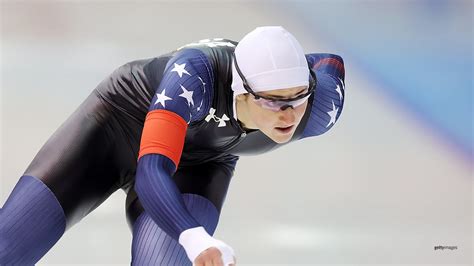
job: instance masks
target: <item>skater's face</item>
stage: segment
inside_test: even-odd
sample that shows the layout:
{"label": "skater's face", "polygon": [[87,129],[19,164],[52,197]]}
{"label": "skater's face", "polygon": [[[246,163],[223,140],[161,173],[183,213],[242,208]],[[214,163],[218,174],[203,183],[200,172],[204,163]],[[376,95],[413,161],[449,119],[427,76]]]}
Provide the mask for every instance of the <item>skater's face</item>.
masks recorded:
{"label": "skater's face", "polygon": [[[258,129],[274,141],[278,143],[284,143],[289,141],[292,137],[305,112],[308,102],[307,100],[295,107],[289,107],[284,110],[280,110],[276,111],[265,108],[255,100],[254,96],[250,94],[242,94],[237,96],[237,112],[239,120],[241,121],[246,128],[254,129]],[[307,86],[300,86],[291,88],[260,92],[259,95],[269,97],[273,97],[285,99],[289,99],[305,93],[308,91]]]}

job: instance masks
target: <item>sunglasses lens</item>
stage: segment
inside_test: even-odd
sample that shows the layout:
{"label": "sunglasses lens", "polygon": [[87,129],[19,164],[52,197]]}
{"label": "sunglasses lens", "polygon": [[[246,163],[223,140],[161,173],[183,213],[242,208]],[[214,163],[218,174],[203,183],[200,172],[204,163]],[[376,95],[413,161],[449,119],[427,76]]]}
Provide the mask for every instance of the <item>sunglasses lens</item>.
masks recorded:
{"label": "sunglasses lens", "polygon": [[301,105],[306,102],[309,97],[309,94],[308,96],[294,101],[290,101],[292,102],[288,103],[294,107],[300,106]]}
{"label": "sunglasses lens", "polygon": [[303,104],[308,99],[310,95],[309,95],[305,97],[297,100],[291,101],[283,101],[271,100],[260,98],[255,100],[256,103],[263,108],[274,111],[278,111],[282,109],[282,107],[290,106],[294,108],[299,106]]}
{"label": "sunglasses lens", "polygon": [[283,105],[282,106],[281,102],[268,100],[266,99],[259,99],[259,102],[260,106],[264,108],[269,110],[276,111],[280,110],[280,109]]}

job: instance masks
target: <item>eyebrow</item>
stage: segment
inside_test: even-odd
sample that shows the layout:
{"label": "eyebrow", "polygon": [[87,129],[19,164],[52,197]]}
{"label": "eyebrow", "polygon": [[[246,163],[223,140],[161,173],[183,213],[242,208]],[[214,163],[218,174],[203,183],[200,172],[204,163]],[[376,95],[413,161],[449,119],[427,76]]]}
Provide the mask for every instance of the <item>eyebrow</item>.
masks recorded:
{"label": "eyebrow", "polygon": [[[276,95],[264,95],[264,96],[276,98],[279,98],[282,99],[287,97]],[[307,89],[308,88],[304,88],[301,90],[293,96],[297,96]]]}

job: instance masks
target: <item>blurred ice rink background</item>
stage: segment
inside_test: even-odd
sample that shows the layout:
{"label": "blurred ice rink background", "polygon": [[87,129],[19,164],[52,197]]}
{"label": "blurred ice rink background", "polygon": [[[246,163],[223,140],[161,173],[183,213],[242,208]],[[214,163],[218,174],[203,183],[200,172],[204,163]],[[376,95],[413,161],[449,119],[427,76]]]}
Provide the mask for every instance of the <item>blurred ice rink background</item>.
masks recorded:
{"label": "blurred ice rink background", "polygon": [[[346,61],[346,101],[341,119],[327,134],[297,142],[268,154],[240,159],[224,207],[216,236],[235,248],[239,265],[276,264],[394,264],[413,265],[417,264],[472,265],[473,261],[473,54],[473,1],[348,1],[217,1],[1,1],[0,180],[0,207],[4,202],[22,173],[46,140],[102,79],[123,63],[140,58],[154,57],[190,42],[211,37],[222,37],[237,40],[259,25],[282,25],[296,36],[307,52],[328,52],[341,55]],[[127,265],[130,261],[131,234],[126,224],[124,206],[125,194],[119,190],[83,221],[68,231],[41,261],[40,265],[102,265],[106,264]],[[434,250],[434,246],[457,246],[457,250]]]}

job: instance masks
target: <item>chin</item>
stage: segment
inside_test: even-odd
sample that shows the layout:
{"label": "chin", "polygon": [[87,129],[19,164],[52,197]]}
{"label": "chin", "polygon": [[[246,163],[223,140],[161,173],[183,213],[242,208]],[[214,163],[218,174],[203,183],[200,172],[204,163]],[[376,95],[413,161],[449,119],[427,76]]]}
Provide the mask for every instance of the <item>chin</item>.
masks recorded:
{"label": "chin", "polygon": [[292,133],[291,135],[285,136],[272,136],[271,139],[275,142],[279,144],[283,144],[289,142],[291,139],[293,135]]}
{"label": "chin", "polygon": [[283,144],[289,142],[289,140],[292,138],[285,140],[279,140],[273,139],[276,143],[281,144]]}

